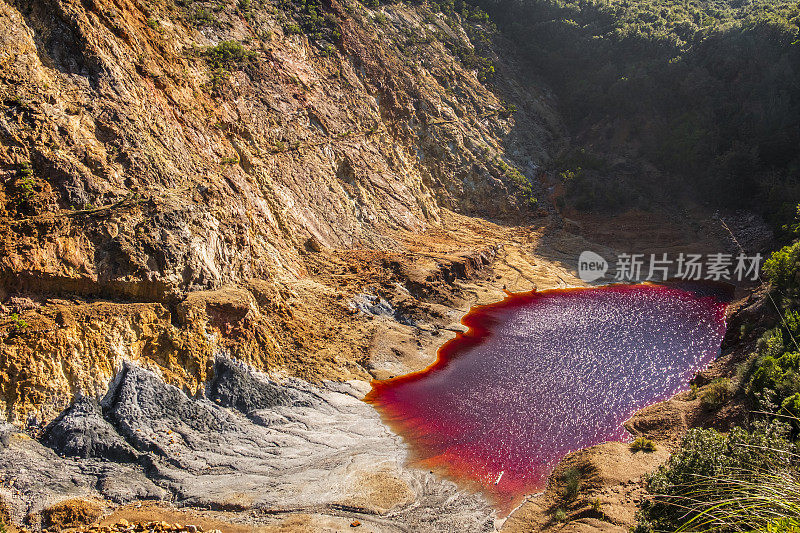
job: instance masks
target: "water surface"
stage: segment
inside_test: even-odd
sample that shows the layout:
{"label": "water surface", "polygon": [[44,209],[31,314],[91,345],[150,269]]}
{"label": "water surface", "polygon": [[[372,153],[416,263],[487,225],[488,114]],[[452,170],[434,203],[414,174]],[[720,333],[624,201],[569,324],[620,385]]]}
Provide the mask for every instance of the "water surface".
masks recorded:
{"label": "water surface", "polygon": [[725,302],[704,286],[652,285],[644,284],[581,289],[560,289],[509,295],[503,302],[474,308],[461,320],[470,330],[445,344],[439,351],[437,362],[423,371],[376,383],[366,399],[380,411],[385,421],[411,444],[416,463],[482,489],[504,513],[510,510],[525,495],[543,488],[555,464],[568,452],[606,441],[628,439],[623,423],[636,411],[685,389],[692,376],[717,356],[725,328]]}

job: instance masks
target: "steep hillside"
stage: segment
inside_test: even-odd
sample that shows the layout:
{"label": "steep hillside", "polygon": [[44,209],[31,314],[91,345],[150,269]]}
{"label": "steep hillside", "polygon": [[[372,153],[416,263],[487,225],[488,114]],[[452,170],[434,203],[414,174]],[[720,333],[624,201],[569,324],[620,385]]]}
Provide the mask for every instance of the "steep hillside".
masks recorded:
{"label": "steep hillside", "polygon": [[[515,79],[499,79],[508,70],[487,48],[478,62],[468,34],[485,36],[490,29],[419,6],[366,7],[360,3],[180,2],[34,2],[0,3],[1,78],[0,225],[4,248],[0,258],[1,298],[24,318],[5,321],[0,392],[6,414],[18,421],[31,406],[47,419],[65,406],[74,391],[102,391],[122,358],[142,358],[191,392],[204,381],[207,362],[222,339],[206,336],[203,321],[236,323],[215,329],[238,338],[228,344],[235,354],[261,368],[281,369],[307,376],[366,375],[358,364],[360,345],[341,338],[336,321],[324,324],[326,316],[348,316],[350,309],[325,287],[309,284],[309,269],[340,269],[326,260],[309,264],[308,253],[353,248],[399,251],[398,232],[418,233],[442,223],[443,210],[530,221],[548,211],[537,204],[536,168],[549,158],[546,149],[560,127],[545,94]],[[498,95],[497,86],[516,102],[516,112]],[[185,299],[188,293],[222,288],[227,290]],[[487,86],[492,71],[498,81]]]}
{"label": "steep hillside", "polygon": [[565,202],[585,211],[618,210],[657,204],[683,204],[692,199],[717,208],[744,208],[760,210],[778,226],[793,216],[800,197],[800,140],[798,136],[800,67],[800,11],[796,2],[779,0],[692,0],[530,1],[476,0],[513,42],[530,67],[553,87],[573,140],[573,147],[556,160],[552,169],[560,173],[569,192]]}

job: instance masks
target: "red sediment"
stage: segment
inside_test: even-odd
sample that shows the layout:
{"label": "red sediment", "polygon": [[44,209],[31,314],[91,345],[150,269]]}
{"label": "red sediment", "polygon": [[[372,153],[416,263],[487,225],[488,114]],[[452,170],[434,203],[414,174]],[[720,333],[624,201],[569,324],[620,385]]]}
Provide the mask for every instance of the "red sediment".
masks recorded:
{"label": "red sediment", "polygon": [[653,285],[643,284],[511,293],[501,302],[475,307],[461,321],[469,329],[440,347],[436,361],[425,370],[375,383],[365,400],[377,408],[385,422],[411,445],[414,463],[484,492],[503,514],[509,512],[525,495],[543,489],[553,467],[568,452],[602,442],[629,438],[622,425],[638,409],[665,399],[686,388],[690,378],[717,356],[724,331],[725,296],[719,292],[719,286],[676,284]]}

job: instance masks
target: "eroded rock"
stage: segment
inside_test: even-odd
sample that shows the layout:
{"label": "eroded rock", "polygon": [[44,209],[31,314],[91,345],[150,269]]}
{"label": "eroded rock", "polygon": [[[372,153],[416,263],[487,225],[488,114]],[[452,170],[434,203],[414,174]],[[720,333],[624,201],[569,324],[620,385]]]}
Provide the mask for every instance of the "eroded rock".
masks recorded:
{"label": "eroded rock", "polygon": [[208,387],[210,397],[191,398],[175,387],[165,383],[154,373],[127,362],[102,401],[102,414],[94,400],[80,399],[47,428],[43,441],[60,453],[72,455],[75,459],[63,459],[37,441],[24,438],[11,439],[10,452],[0,457],[0,469],[9,468],[8,460],[25,465],[20,494],[13,497],[18,513],[29,515],[68,497],[101,497],[123,502],[146,498],[173,499],[182,505],[229,511],[306,512],[352,516],[382,532],[424,526],[427,531],[491,531],[494,511],[481,496],[469,494],[421,469],[406,467],[407,451],[401,440],[385,427],[374,410],[360,400],[369,387],[363,382],[326,383],[317,387],[296,379],[275,382],[235,361],[221,356],[216,362],[214,381]]}

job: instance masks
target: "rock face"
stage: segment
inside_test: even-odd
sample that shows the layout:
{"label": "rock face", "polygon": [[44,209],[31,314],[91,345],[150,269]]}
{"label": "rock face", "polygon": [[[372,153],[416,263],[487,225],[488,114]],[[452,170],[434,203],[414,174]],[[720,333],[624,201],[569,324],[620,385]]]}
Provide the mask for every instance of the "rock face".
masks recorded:
{"label": "rock face", "polygon": [[[514,74],[512,57],[485,50],[499,72],[492,86],[479,80],[474,51],[486,29],[461,17],[432,12],[425,6],[392,5],[370,8],[355,0],[315,4],[322,33],[306,27],[308,14],[280,2],[148,2],[0,1],[0,301],[30,317],[0,319],[7,341],[0,346],[0,406],[11,420],[52,419],[76,392],[97,396],[125,358],[142,362],[193,395],[205,381],[208,362],[221,344],[254,366],[307,377],[364,377],[364,370],[334,361],[333,352],[352,362],[359,357],[337,347],[325,354],[318,318],[333,315],[340,324],[350,311],[334,298],[332,287],[308,284],[309,268],[335,268],[330,259],[310,265],[309,256],[348,249],[403,250],[402,235],[439,228],[452,210],[510,220],[532,220],[548,208],[530,204],[540,187],[536,170],[561,128],[545,94]],[[221,334],[210,338],[206,325]]]}
{"label": "rock face", "polygon": [[0,458],[0,469],[16,464],[17,474],[10,486],[21,495],[15,499],[14,516],[35,523],[44,508],[66,496],[87,498],[100,497],[119,503],[145,498],[170,499],[181,505],[232,511],[258,510],[265,514],[310,511],[351,516],[381,532],[402,529],[438,531],[487,531],[493,529],[492,510],[481,497],[459,491],[455,486],[421,470],[403,467],[406,453],[403,444],[382,425],[376,413],[359,399],[365,393],[363,382],[328,383],[318,388],[295,378],[279,384],[234,361],[220,357],[214,369],[215,378],[207,397],[190,398],[151,372],[127,363],[102,402],[103,415],[95,402],[81,398],[46,429],[42,442],[53,451],[30,439],[15,437]]}
{"label": "rock face", "polygon": [[85,397],[76,400],[74,404],[52,422],[46,429],[42,439],[42,443],[64,455],[85,458],[100,458],[118,462],[133,462],[136,458],[135,450],[123,439],[118,435],[111,424],[102,417],[99,404],[95,400]]}

